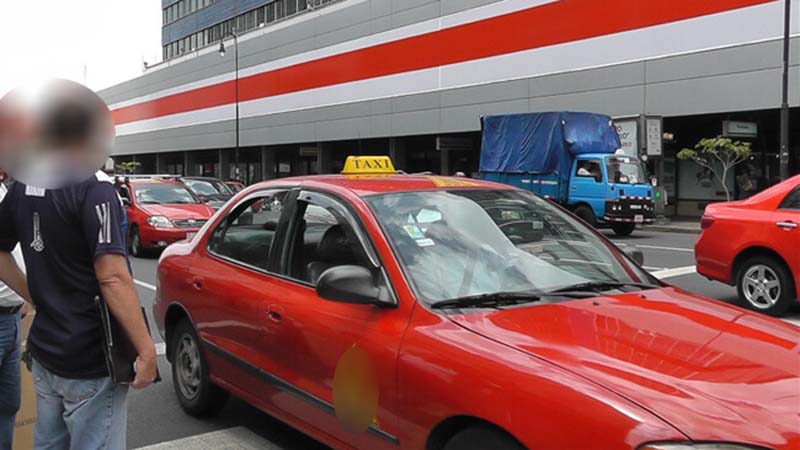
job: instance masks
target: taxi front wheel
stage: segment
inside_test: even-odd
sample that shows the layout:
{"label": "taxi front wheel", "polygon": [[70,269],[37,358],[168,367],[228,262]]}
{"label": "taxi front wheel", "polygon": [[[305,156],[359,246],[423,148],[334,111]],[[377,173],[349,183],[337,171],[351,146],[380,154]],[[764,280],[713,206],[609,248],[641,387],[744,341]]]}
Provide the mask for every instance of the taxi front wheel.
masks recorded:
{"label": "taxi front wheel", "polygon": [[172,333],[171,352],[173,386],[181,406],[186,413],[195,416],[210,416],[219,412],[225,405],[229,396],[227,392],[212,383],[210,379],[208,366],[196,333],[189,321],[184,319],[177,325]]}
{"label": "taxi front wheel", "polygon": [[484,450],[488,449],[501,450],[525,450],[524,446],[511,436],[503,431],[487,425],[485,426],[474,426],[458,433],[448,441],[443,450]]}

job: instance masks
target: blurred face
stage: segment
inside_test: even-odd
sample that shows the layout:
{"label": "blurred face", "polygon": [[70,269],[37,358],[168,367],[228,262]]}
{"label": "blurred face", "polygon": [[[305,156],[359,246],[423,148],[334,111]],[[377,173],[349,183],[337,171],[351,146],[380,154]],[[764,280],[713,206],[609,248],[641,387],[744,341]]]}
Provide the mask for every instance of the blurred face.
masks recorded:
{"label": "blurred face", "polygon": [[92,176],[106,161],[110,153],[114,136],[114,125],[108,108],[96,94],[79,84],[63,80],[53,80],[41,85],[13,90],[0,100],[0,164],[10,175],[29,185],[50,189],[55,189],[81,182]]}

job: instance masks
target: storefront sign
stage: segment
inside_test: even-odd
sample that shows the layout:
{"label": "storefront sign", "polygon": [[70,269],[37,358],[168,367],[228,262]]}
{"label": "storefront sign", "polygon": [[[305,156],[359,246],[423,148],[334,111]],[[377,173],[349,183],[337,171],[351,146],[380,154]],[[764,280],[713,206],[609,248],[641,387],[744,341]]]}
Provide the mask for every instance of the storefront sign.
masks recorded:
{"label": "storefront sign", "polygon": [[648,156],[661,156],[663,151],[663,141],[662,122],[661,118],[648,118],[646,120],[646,150]]}
{"label": "storefront sign", "polygon": [[634,118],[628,119],[619,119],[614,121],[621,143],[621,149],[624,155],[631,157],[638,157],[639,148],[638,147],[638,119]]}
{"label": "storefront sign", "polygon": [[727,121],[723,121],[723,136],[729,137],[733,137],[754,138],[758,136],[758,127],[757,123],[753,122]]}

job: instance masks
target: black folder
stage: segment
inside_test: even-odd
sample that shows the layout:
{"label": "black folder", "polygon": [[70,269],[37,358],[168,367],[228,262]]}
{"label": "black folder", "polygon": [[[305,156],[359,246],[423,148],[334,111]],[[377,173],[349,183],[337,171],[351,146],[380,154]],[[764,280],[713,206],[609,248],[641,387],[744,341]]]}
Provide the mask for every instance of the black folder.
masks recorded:
{"label": "black folder", "polygon": [[[107,304],[101,296],[96,296],[95,301],[99,310],[102,323],[104,342],[104,352],[108,371],[113,382],[117,384],[129,384],[133,382],[136,375],[134,366],[138,353],[124,329],[110,312]],[[151,330],[143,307],[142,314],[149,333]],[[156,367],[156,382],[161,380]]]}

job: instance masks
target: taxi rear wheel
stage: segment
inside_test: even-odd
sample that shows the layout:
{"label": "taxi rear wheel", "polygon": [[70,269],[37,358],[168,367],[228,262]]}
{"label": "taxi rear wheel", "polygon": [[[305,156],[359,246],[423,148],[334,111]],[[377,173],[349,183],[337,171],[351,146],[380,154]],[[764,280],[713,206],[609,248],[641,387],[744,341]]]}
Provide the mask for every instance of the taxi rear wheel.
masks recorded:
{"label": "taxi rear wheel", "polygon": [[739,266],[737,277],[737,289],[741,305],[755,311],[774,316],[780,316],[788,309],[795,298],[795,288],[792,275],[788,268],[781,262],[767,256],[756,256],[749,259]]}
{"label": "taxi rear wheel", "polygon": [[209,376],[209,370],[197,334],[188,320],[181,320],[172,333],[171,354],[173,385],[178,399],[185,412],[194,416],[209,416],[218,413],[225,405],[229,396],[227,392],[212,383]]}
{"label": "taxi rear wheel", "polygon": [[474,426],[458,433],[448,441],[442,450],[484,450],[488,449],[499,450],[525,450],[525,447],[521,445],[518,441],[508,434],[498,429],[488,426]]}

